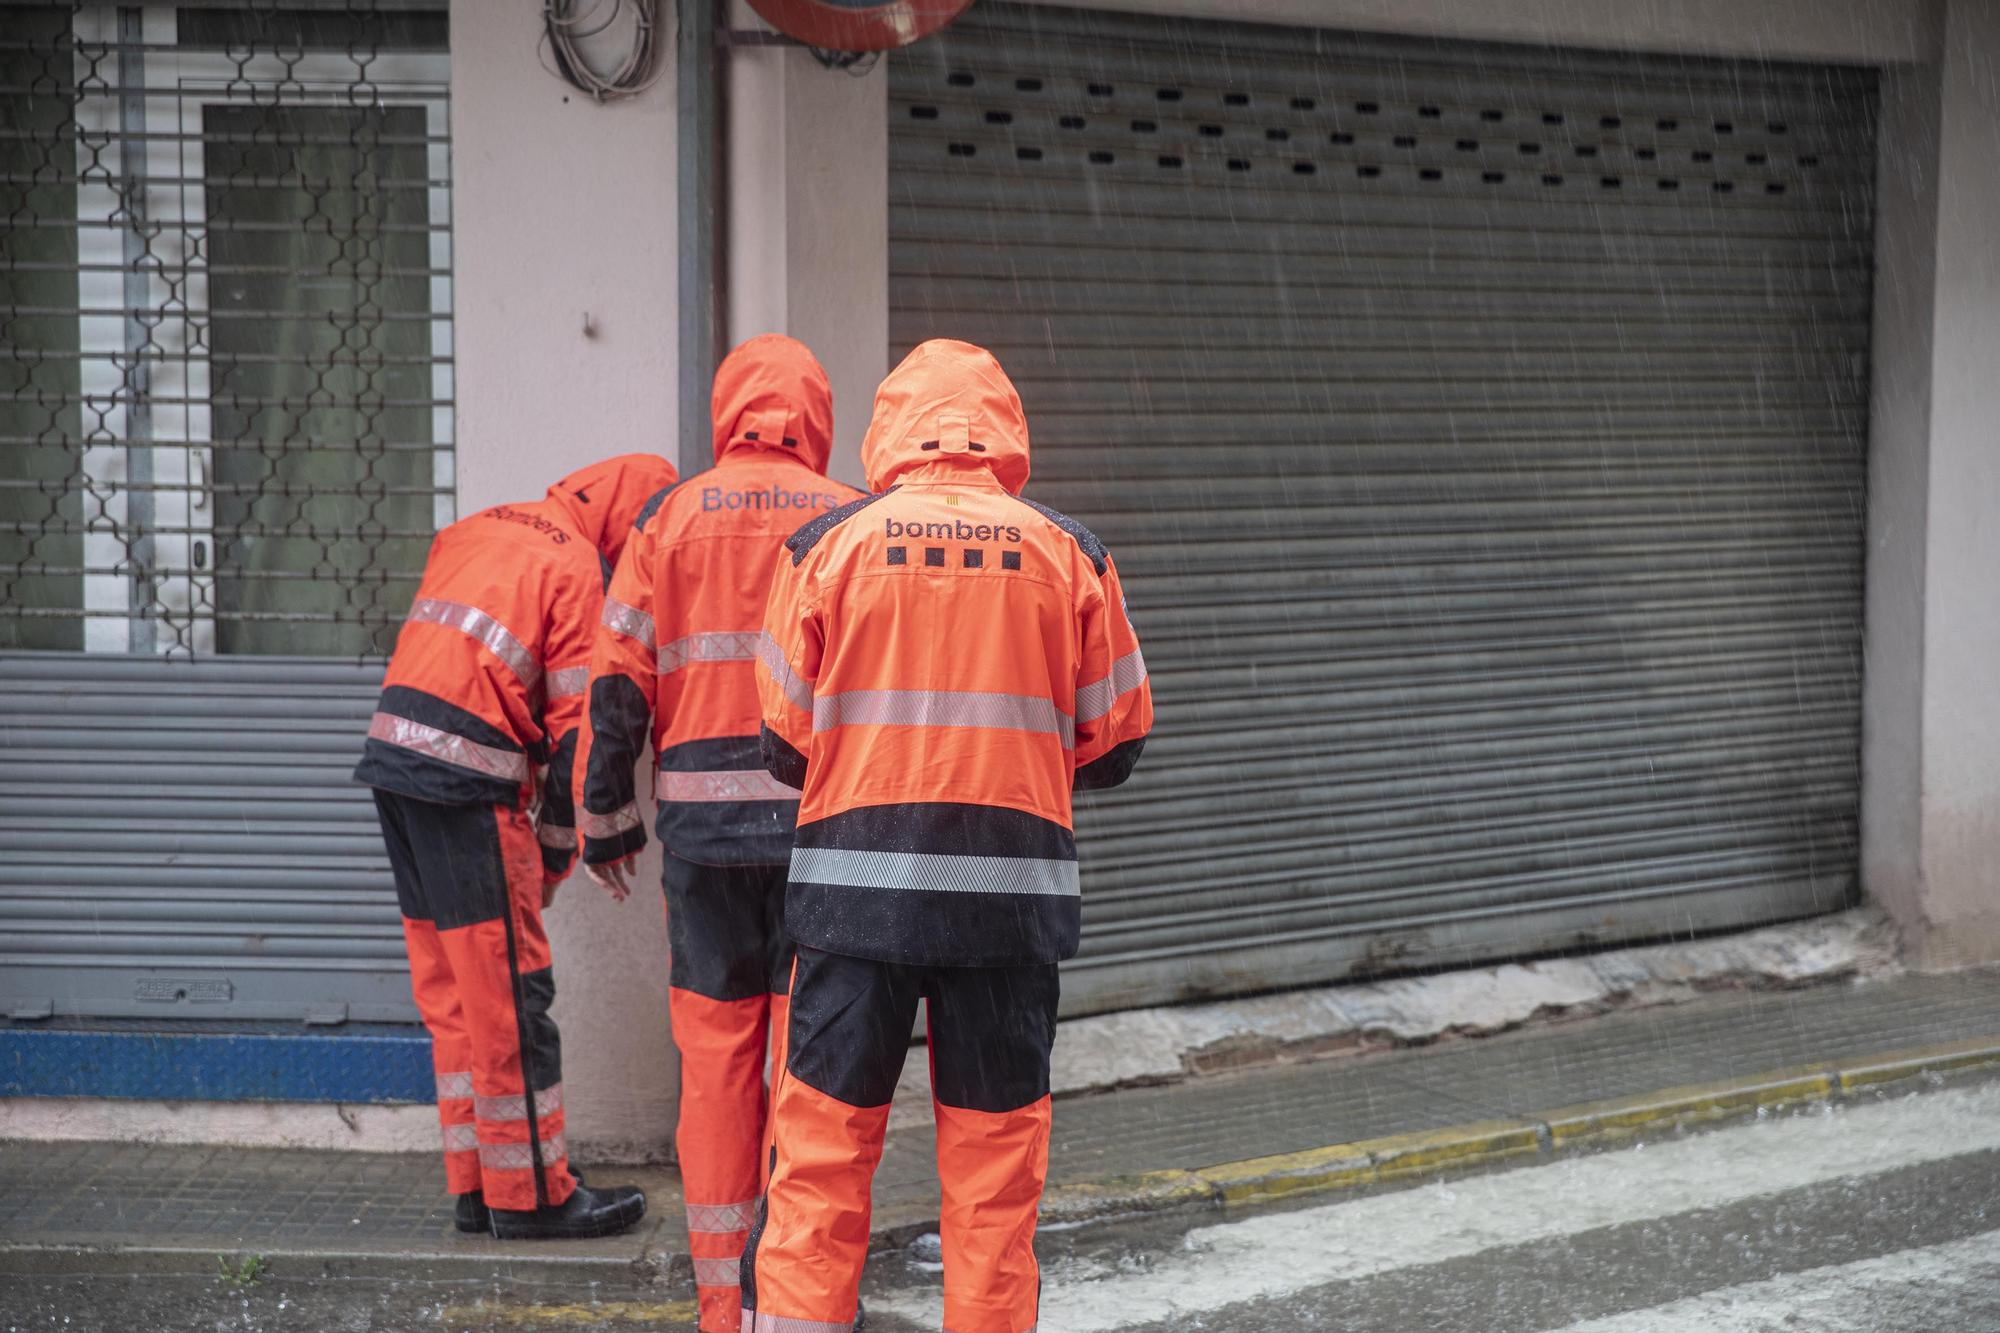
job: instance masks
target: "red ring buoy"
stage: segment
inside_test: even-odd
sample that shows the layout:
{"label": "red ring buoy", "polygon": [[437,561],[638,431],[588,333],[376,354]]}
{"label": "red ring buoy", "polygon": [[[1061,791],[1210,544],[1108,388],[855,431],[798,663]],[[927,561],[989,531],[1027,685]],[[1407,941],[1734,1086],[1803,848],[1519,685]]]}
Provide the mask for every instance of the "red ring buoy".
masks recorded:
{"label": "red ring buoy", "polygon": [[839,0],[748,0],[753,9],[778,30],[812,46],[850,52],[883,51],[905,46],[941,29],[969,8],[974,0],[892,0],[888,3],[843,3]]}

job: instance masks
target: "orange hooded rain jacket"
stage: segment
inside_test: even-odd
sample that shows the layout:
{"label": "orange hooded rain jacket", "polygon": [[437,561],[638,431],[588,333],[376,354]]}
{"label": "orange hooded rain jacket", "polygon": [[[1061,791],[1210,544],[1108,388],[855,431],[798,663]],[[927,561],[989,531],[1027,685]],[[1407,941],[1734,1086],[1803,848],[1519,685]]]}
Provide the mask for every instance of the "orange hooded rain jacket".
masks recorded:
{"label": "orange hooded rain jacket", "polygon": [[759,674],[766,763],[777,780],[802,788],[785,921],[798,943],[835,953],[909,964],[989,966],[1055,962],[1078,948],[1080,905],[1071,791],[1119,784],[1131,772],[1152,722],[1152,705],[1144,662],[1109,553],[1084,525],[1019,496],[1029,472],[1029,438],[1019,395],[991,354],[969,344],[940,340],[921,344],[880,386],[862,456],[874,495],[811,521],[791,538],[772,584]]}
{"label": "orange hooded rain jacket", "polygon": [[534,803],[541,771],[538,832],[546,875],[566,874],[576,854],[572,777],[593,635],[606,582],[641,506],[677,476],[671,465],[654,454],[628,454],[585,467],[556,483],[541,501],[491,507],[447,527],[434,539],[419,589],[398,640],[355,778],[366,785],[449,805]]}
{"label": "orange hooded rain jacket", "polygon": [[711,398],[716,466],[648,503],[611,581],[591,663],[591,694],[582,761],[585,859],[594,864],[618,860],[643,846],[645,838],[633,768],[649,733],[657,759],[658,835],[668,851],[683,860],[710,865],[783,864],[789,857],[798,792],[765,771],[758,747],[759,708],[753,667],[772,568],[781,560],[783,539],[807,520],[840,508],[860,493],[824,476],[832,444],[832,401],[826,373],[802,342],[768,333],[734,349],[718,369]]}

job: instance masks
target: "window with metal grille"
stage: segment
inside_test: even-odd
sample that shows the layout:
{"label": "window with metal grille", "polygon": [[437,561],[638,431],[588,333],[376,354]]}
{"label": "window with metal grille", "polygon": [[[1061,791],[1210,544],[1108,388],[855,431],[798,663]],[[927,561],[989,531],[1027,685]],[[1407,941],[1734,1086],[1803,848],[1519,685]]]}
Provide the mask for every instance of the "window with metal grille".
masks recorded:
{"label": "window with metal grille", "polygon": [[253,0],[226,8],[0,4],[0,751],[0,1012],[18,1020],[62,1016],[413,1020],[396,900],[369,796],[349,778],[381,676],[433,532],[453,518],[452,303],[446,15],[441,4]]}
{"label": "window with metal grille", "polygon": [[85,5],[8,8],[0,33],[0,430],[0,647],[157,655],[379,655],[389,651],[433,532],[453,517],[450,182],[444,14],[266,5],[226,9]]}

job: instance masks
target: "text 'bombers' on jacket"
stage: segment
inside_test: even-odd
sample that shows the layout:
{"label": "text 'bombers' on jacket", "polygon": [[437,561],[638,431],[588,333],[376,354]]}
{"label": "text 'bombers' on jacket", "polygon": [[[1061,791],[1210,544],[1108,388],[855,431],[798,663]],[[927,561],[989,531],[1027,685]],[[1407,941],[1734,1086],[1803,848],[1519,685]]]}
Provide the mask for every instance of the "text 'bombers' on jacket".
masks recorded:
{"label": "text 'bombers' on jacket", "polygon": [[533,803],[540,768],[549,770],[541,792],[539,835],[547,873],[564,874],[575,857],[572,770],[588,678],[589,656],[607,577],[645,500],[677,477],[669,462],[653,454],[627,454],[595,464],[562,478],[541,501],[491,507],[448,526],[434,538],[418,592],[398,638],[355,779],[370,786],[445,805]]}
{"label": "text 'bombers' on jacket", "polygon": [[611,581],[592,656],[589,709],[582,758],[584,858],[594,864],[617,860],[643,846],[645,838],[632,775],[649,732],[657,759],[658,832],[664,846],[680,859],[711,865],[783,864],[789,857],[799,792],[766,772],[758,748],[759,709],[753,667],[772,569],[781,561],[785,537],[807,521],[840,508],[860,493],[824,477],[831,448],[832,404],[827,375],[805,345],[783,335],[761,335],[734,349],[718,368],[712,396],[716,466],[649,501]]}
{"label": "text 'bombers' on jacket", "polygon": [[880,386],[862,453],[873,495],[810,522],[792,537],[772,583],[759,675],[766,761],[775,778],[802,788],[785,923],[797,942],[835,953],[925,965],[1007,965],[1054,961],[1076,952],[1081,909],[1071,801],[1073,789],[1116,786],[1132,771],[1153,717],[1145,666],[1110,554],[1082,524],[1017,495],[1028,477],[1028,431],[1016,389],[988,352],[942,339],[920,345]]}

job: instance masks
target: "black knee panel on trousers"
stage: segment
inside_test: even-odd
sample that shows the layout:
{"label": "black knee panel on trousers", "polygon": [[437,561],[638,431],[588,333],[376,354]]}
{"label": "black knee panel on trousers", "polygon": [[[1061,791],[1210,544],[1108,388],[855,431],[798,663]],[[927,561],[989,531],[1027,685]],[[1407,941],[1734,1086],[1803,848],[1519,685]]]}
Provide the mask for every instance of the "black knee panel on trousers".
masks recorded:
{"label": "black knee panel on trousers", "polygon": [[693,863],[669,854],[664,857],[662,877],[666,899],[670,952],[670,985],[714,1000],[735,1001],[789,990],[792,948],[781,923],[789,869],[785,864],[721,866]]}
{"label": "black knee panel on trousers", "polygon": [[400,913],[408,919],[431,922],[442,931],[500,919],[507,911],[509,891],[495,812],[491,805],[443,805],[376,788],[374,796],[398,894]]}
{"label": "black knee panel on trousers", "polygon": [[944,1105],[987,1112],[1016,1110],[1047,1095],[1059,984],[1055,964],[984,968],[915,967],[800,948],[792,994],[788,1071],[816,1089],[852,1106],[875,1107],[890,1102],[906,1055],[919,998],[929,1004],[929,1034],[935,1097]]}

